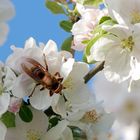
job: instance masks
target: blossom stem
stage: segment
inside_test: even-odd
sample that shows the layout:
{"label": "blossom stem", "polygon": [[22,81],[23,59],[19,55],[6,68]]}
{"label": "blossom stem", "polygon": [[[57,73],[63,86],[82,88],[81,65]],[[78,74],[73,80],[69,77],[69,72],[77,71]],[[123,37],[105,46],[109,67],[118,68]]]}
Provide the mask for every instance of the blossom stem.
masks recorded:
{"label": "blossom stem", "polygon": [[139,126],[138,130],[139,128],[138,133],[138,140],[140,140],[140,124],[139,122]]}
{"label": "blossom stem", "polygon": [[95,68],[90,70],[84,77],[85,83],[86,83],[100,71],[103,70],[105,61],[102,62],[96,67]]}

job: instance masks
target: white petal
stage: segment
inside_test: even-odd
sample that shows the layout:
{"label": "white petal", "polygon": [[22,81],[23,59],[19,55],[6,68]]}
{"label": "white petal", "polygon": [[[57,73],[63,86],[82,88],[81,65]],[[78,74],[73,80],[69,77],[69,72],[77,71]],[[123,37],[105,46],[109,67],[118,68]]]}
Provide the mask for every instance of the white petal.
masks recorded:
{"label": "white petal", "polygon": [[136,60],[138,59],[133,59],[132,57],[131,61],[132,71],[131,76],[132,80],[139,80],[140,78],[140,72],[139,74],[140,68],[140,62],[138,61]]}
{"label": "white petal", "polygon": [[[66,112],[65,101],[63,96],[59,96],[59,99],[56,105],[52,104],[53,111],[58,114],[62,116],[64,119],[66,116]],[[53,96],[54,96],[54,95],[53,94]]]}
{"label": "white petal", "polygon": [[[66,89],[63,90],[63,92],[64,92],[67,99],[71,102],[77,104],[82,103],[89,100],[90,96],[90,94],[86,84],[85,85],[83,77],[87,74],[88,70],[89,72],[89,68],[88,64],[81,62],[75,62],[73,66],[73,67],[72,71],[71,71],[66,79],[65,79],[63,84]],[[82,72],[81,70],[82,68]]]}
{"label": "white petal", "polygon": [[69,74],[69,75],[71,78],[76,80],[76,78],[78,82],[79,79],[83,79],[83,78],[89,71],[89,65],[87,63],[81,62],[75,62],[73,65],[73,69],[72,70]]}
{"label": "white petal", "polygon": [[103,29],[115,35],[122,40],[128,38],[130,35],[131,37],[132,32],[131,34],[131,30],[126,26],[117,24],[113,26],[110,26],[106,25],[102,26]]}
{"label": "white petal", "polygon": [[[73,104],[81,104],[88,101],[90,98],[90,93],[86,84],[83,83],[85,82],[81,83],[80,80],[78,84],[78,82],[74,84],[69,88],[68,87],[65,89],[63,91],[65,95],[65,96],[67,99],[69,101]],[[65,84],[64,85],[65,87]]]}
{"label": "white petal", "polygon": [[6,88],[6,90],[12,90],[14,80],[16,79],[16,75],[15,74],[9,67],[5,67],[5,71],[6,75],[4,79],[4,88]]}
{"label": "white petal", "polygon": [[82,111],[78,110],[80,111],[70,113],[68,114],[67,119],[70,121],[78,121],[84,116],[85,112],[86,111]]}
{"label": "white petal", "polygon": [[31,48],[33,48],[37,46],[36,43],[35,39],[32,37],[31,37],[27,40],[26,40],[24,48],[26,49]]}
{"label": "white petal", "polygon": [[114,47],[116,48],[111,49],[108,54],[106,58],[104,69],[104,72],[106,77],[109,81],[113,81],[120,82],[124,81],[130,77],[131,68],[130,66],[130,62],[131,58],[130,54],[126,51],[119,47]]}
{"label": "white petal", "polygon": [[78,11],[80,14],[81,15],[83,15],[85,11],[85,8],[82,4],[76,3],[76,7]]}
{"label": "white petal", "polygon": [[8,57],[6,61],[6,65],[13,69],[14,70],[16,71],[14,72],[19,72],[20,71],[18,67],[17,69],[17,61],[23,54],[23,50],[24,52],[23,48],[16,48],[16,47],[12,45],[11,48],[13,51],[14,52],[10,55]]}
{"label": "white petal", "polygon": [[1,115],[7,111],[8,109],[8,108],[10,101],[10,95],[7,93],[2,93],[2,95],[0,95],[0,115]]}
{"label": "white petal", "polygon": [[61,139],[62,140],[73,140],[73,136],[72,131],[69,127],[66,127],[66,128],[62,134]]}
{"label": "white petal", "polygon": [[30,95],[33,90],[33,89],[35,86],[36,85],[31,78],[24,74],[22,74],[16,78],[13,84],[12,92],[14,96],[21,98],[24,98],[22,97],[26,96]]}
{"label": "white petal", "polygon": [[107,36],[102,38],[101,38],[98,40],[96,42],[92,47],[90,51],[91,55],[91,58],[92,56],[94,60],[99,61],[104,61],[107,54],[112,47],[116,47],[114,46],[120,42],[117,37],[110,35]]}
{"label": "white petal", "polygon": [[96,74],[95,79],[93,85],[93,90],[95,93],[97,102],[103,102],[103,105],[106,110],[110,112],[115,111],[113,110],[117,107],[116,106],[119,102],[119,97],[122,97],[122,94],[127,93],[128,93],[127,90],[127,86],[128,88],[127,82],[125,85],[124,82],[119,84],[117,83],[108,81],[105,77],[103,71]]}
{"label": "white petal", "polygon": [[59,122],[58,125],[57,125],[49,130],[46,134],[47,135],[43,136],[41,140],[58,140],[59,139],[61,135],[64,131],[69,123],[67,122],[69,121],[63,120]]}
{"label": "white petal", "polygon": [[56,43],[52,40],[49,40],[46,45],[43,51],[44,54],[46,55],[52,52],[57,52],[58,51]]}
{"label": "white petal", "polygon": [[134,18],[133,15],[136,11],[140,16],[140,12],[139,8],[140,4],[139,0],[133,0],[133,2],[130,0],[116,0],[118,1],[110,0],[106,0],[106,4],[107,3],[110,14],[114,16],[113,17],[117,20],[119,24],[124,24],[131,25],[129,24],[133,23]]}
{"label": "white petal", "polygon": [[74,24],[71,31],[73,35],[77,35],[82,34],[80,35],[85,34],[87,35],[92,29],[93,28],[90,28],[88,24],[89,24],[89,23],[82,19],[80,20]]}
{"label": "white petal", "polygon": [[48,123],[48,118],[45,114],[44,112],[36,110],[30,107],[31,110],[33,114],[33,120],[30,122],[29,123],[23,122],[19,116],[20,115],[16,115],[16,127],[8,128],[8,130],[6,134],[6,139],[4,140],[30,140],[31,138],[35,138],[40,139],[41,136],[44,135],[48,127],[49,121]]}
{"label": "white petal", "polygon": [[39,110],[44,110],[50,107],[51,106],[52,98],[51,96],[50,98],[49,92],[50,91],[46,89],[41,91],[40,92],[40,88],[36,88],[36,89],[33,94],[34,95],[30,98],[30,102],[33,107]]}
{"label": "white petal", "polygon": [[65,78],[68,76],[72,69],[73,68],[74,60],[73,58],[69,58],[65,63],[64,62],[61,68],[61,72],[60,75]]}
{"label": "white petal", "polygon": [[1,140],[5,140],[5,137],[7,129],[5,125],[0,121],[0,138]]}

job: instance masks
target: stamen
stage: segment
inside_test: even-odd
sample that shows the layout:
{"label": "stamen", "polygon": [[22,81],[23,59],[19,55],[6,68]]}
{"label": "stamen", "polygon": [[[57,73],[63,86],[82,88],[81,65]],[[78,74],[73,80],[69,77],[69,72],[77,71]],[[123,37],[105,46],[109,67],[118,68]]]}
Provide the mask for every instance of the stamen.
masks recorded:
{"label": "stamen", "polygon": [[131,18],[131,23],[134,24],[139,23],[140,21],[140,11],[136,10],[134,10],[131,14],[132,20]]}
{"label": "stamen", "polygon": [[27,132],[27,136],[26,134],[27,140],[39,140],[42,134],[40,131],[36,131],[36,130],[29,129]]}
{"label": "stamen", "polygon": [[91,110],[93,111],[86,112],[83,118],[82,119],[83,122],[96,123],[98,122],[102,115],[101,114],[97,114],[96,110]]}
{"label": "stamen", "polygon": [[123,49],[125,49],[129,51],[130,53],[133,49],[134,44],[132,36],[131,36],[126,39],[122,40],[121,44]]}

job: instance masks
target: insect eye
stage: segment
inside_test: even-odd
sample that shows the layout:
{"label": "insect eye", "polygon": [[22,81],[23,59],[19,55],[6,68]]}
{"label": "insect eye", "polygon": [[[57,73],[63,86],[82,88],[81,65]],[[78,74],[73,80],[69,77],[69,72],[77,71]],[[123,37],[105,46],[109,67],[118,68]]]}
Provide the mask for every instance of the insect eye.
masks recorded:
{"label": "insect eye", "polygon": [[41,80],[45,75],[43,72],[39,72],[38,75],[38,76]]}
{"label": "insect eye", "polygon": [[33,72],[33,74],[37,77],[35,78],[43,79],[43,78],[45,75],[44,71],[43,73],[39,68],[34,68],[32,72]]}
{"label": "insect eye", "polygon": [[52,89],[56,90],[58,88],[59,84],[60,83],[53,83],[52,88]]}

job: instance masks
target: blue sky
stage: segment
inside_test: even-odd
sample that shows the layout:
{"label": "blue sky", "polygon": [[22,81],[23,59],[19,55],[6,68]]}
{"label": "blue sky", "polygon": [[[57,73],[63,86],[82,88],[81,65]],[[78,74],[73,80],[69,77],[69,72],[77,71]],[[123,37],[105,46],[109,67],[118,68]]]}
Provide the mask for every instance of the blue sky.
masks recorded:
{"label": "blue sky", "polygon": [[50,12],[45,6],[45,0],[12,0],[13,4],[15,5],[16,13],[15,17],[11,20],[8,22],[10,27],[10,31],[6,42],[5,43],[0,49],[0,54],[1,52],[0,59],[0,60],[5,61],[7,57],[12,51],[11,52],[10,47],[11,45],[15,45],[18,47],[23,47],[26,39],[27,39],[32,36],[33,37],[38,41],[36,42],[42,42],[46,43],[49,39],[53,39],[58,45],[60,47],[64,39],[70,35],[64,31],[59,27],[59,21],[63,20],[67,18],[63,15],[55,15]]}

